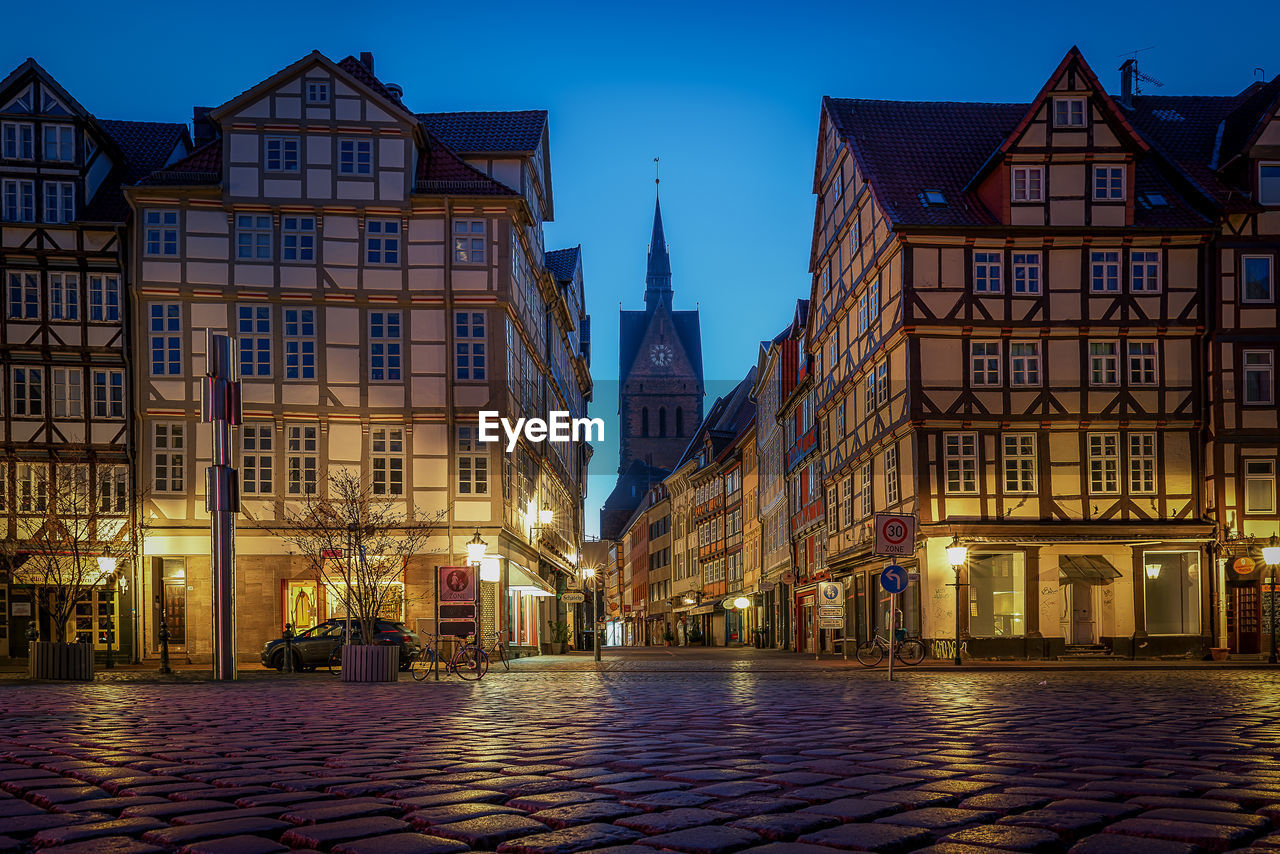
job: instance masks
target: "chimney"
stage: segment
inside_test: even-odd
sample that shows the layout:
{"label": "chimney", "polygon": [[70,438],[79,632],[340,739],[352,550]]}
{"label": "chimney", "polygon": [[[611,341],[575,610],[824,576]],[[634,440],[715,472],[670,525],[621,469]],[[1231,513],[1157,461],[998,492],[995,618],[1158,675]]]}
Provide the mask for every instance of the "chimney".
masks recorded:
{"label": "chimney", "polygon": [[401,100],[403,96],[403,89],[401,85],[396,83],[385,83],[384,86],[393,97],[397,100]]}
{"label": "chimney", "polygon": [[1134,81],[1136,66],[1136,59],[1131,58],[1124,61],[1119,70],[1121,74],[1121,88],[1119,99],[1121,105],[1128,109],[1133,109]]}
{"label": "chimney", "polygon": [[193,108],[193,143],[197,147],[213,140],[217,135],[217,130],[209,115],[213,108],[197,106]]}
{"label": "chimney", "polygon": [[360,61],[368,70],[372,74],[374,71],[374,60],[372,52],[360,52]]}

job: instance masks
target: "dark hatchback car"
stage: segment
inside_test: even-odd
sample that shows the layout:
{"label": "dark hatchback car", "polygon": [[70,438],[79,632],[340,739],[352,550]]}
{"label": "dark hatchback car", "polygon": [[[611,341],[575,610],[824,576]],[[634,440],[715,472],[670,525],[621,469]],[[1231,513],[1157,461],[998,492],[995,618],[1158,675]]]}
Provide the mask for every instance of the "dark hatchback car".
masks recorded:
{"label": "dark hatchback car", "polygon": [[[314,627],[298,633],[293,640],[294,670],[309,670],[328,665],[334,650],[344,642],[344,632],[348,623],[341,619],[331,619]],[[400,647],[400,669],[407,670],[414,659],[420,654],[422,647],[418,636],[402,623],[386,620],[375,620],[374,643],[380,645],[394,645]],[[261,661],[266,666],[280,670],[284,669],[285,641],[278,637],[266,643],[261,652]],[[360,622],[353,619],[350,624],[353,638],[360,639]]]}

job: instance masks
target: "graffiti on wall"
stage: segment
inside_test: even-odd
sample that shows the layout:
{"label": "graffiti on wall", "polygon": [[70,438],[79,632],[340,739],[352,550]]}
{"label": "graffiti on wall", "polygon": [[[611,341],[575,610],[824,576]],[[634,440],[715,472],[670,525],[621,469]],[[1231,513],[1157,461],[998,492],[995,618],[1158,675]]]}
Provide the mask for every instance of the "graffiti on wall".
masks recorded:
{"label": "graffiti on wall", "polygon": [[[956,643],[954,639],[935,639],[930,642],[931,647],[930,651],[931,657],[939,659],[951,659],[955,657]],[[963,657],[969,655],[966,642],[961,641],[960,646],[960,652]]]}

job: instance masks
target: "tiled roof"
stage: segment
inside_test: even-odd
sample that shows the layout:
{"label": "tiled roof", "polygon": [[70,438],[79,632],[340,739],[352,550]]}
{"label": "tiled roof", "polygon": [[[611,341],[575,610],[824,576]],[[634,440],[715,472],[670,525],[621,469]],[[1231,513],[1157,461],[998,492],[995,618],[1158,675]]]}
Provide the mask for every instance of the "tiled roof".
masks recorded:
{"label": "tiled roof", "polygon": [[124,222],[128,218],[129,208],[121,190],[122,185],[135,183],[142,177],[161,167],[178,146],[187,139],[186,125],[178,123],[165,123],[101,120],[99,124],[120,150],[123,160],[82,212],[80,218],[92,222]]}
{"label": "tiled roof", "polygon": [[426,132],[427,146],[420,156],[416,175],[415,192],[455,195],[519,195],[516,191],[497,181],[468,164],[431,134]]}
{"label": "tiled roof", "polygon": [[424,127],[451,149],[462,154],[489,152],[516,153],[533,153],[540,143],[547,124],[547,112],[543,110],[507,111],[425,113],[417,115]]}
{"label": "tiled roof", "polygon": [[146,185],[174,185],[183,186],[219,184],[221,180],[222,160],[222,138],[218,137],[197,149],[184,158],[162,169],[153,172],[139,183]]}
{"label": "tiled roof", "polygon": [[558,282],[570,281],[574,277],[580,255],[581,246],[566,249],[546,251],[544,257],[545,265]]}
{"label": "tiled roof", "polygon": [[[965,188],[1023,118],[1030,105],[1020,104],[879,101],[826,98],[825,103],[836,128],[849,145],[879,204],[896,225],[969,227],[997,225],[999,221]],[[1135,226],[1154,228],[1197,228],[1208,222],[1143,155],[1140,159],[1136,192],[1161,193],[1169,203],[1162,208],[1135,209]],[[941,192],[946,204],[926,205],[919,196],[929,190]]]}
{"label": "tiled roof", "polygon": [[362,61],[353,56],[348,56],[337,63],[338,66],[377,93],[399,106],[404,107],[400,98],[385,86]]}

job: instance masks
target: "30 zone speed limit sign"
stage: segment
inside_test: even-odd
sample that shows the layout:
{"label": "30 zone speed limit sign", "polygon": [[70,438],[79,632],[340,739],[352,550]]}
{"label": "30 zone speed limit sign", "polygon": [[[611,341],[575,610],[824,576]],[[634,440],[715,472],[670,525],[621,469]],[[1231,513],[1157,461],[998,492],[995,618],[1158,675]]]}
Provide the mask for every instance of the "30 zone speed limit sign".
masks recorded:
{"label": "30 zone speed limit sign", "polygon": [[914,515],[876,514],[875,523],[875,554],[880,555],[913,555],[915,548],[916,521]]}

